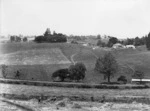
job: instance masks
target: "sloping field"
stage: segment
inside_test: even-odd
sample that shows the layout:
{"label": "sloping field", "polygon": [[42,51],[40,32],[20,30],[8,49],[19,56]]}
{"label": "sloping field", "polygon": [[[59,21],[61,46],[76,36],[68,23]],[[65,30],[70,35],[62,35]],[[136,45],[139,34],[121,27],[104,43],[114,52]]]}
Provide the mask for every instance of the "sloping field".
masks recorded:
{"label": "sloping field", "polygon": [[[87,70],[85,78],[82,82],[94,83],[98,83],[107,81],[103,79],[103,75],[98,73],[94,70],[95,64],[97,57],[98,57],[102,55],[107,51],[111,51],[110,50],[104,49],[100,49],[92,50],[92,48],[83,47],[83,46],[77,44],[59,43],[49,44],[51,43],[43,43],[39,44],[35,43],[9,43],[5,44],[0,44],[0,46],[1,54],[5,55],[10,59],[6,59],[8,61],[14,64],[23,64],[21,65],[13,65],[11,64],[8,68],[8,78],[13,78],[14,74],[16,70],[20,70],[23,74],[20,79],[25,79],[42,80],[46,80],[51,81],[51,74],[55,71],[61,68],[65,68],[69,67],[72,55],[75,54],[73,58],[75,62],[80,61],[78,62],[83,62],[86,66]],[[115,82],[120,75],[124,75],[128,78],[128,82],[131,82],[132,75],[133,73],[133,69],[137,69],[142,71],[146,74],[144,78],[150,78],[150,65],[149,67],[150,61],[150,52],[146,50],[145,46],[143,46],[139,48],[139,47],[135,50],[131,49],[117,50],[111,50],[120,65],[118,73],[113,76],[115,77],[110,79]],[[2,60],[0,61],[5,60],[5,59],[0,59]],[[19,61],[16,60],[19,59]],[[56,52],[54,51],[57,50]],[[13,56],[16,55],[18,56]],[[50,59],[53,58],[55,59]],[[62,60],[64,61],[59,61]]]}
{"label": "sloping field", "polygon": [[71,63],[63,54],[59,48],[53,48],[49,49],[38,49],[32,50],[18,51],[13,53],[5,54],[1,54],[0,57],[0,64],[13,65],[30,65],[47,64],[66,64]]}

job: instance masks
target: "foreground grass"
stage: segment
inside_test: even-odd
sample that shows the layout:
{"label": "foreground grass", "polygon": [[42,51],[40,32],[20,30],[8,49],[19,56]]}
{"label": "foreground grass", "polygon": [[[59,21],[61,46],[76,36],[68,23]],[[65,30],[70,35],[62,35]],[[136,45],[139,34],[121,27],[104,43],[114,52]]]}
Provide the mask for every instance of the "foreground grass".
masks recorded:
{"label": "foreground grass", "polygon": [[146,111],[150,110],[150,106],[146,104],[140,103],[132,102],[132,104],[128,103],[118,103],[108,102],[104,103],[92,102],[72,101],[69,99],[68,98],[60,100],[53,101],[52,102],[50,98],[47,100],[45,100],[39,103],[35,99],[27,100],[29,101],[12,100],[4,100],[0,101],[0,109],[4,111],[23,111]]}
{"label": "foreground grass", "polygon": [[[0,86],[1,92],[0,90],[0,95],[4,95],[7,98],[12,98],[27,99],[37,98],[42,95],[43,96],[47,97],[45,98],[52,97],[60,97],[58,98],[68,97],[72,99],[73,100],[87,101],[91,101],[91,97],[92,97],[94,101],[100,101],[104,96],[106,101],[111,101],[115,102],[119,101],[130,102],[135,101],[139,102],[150,103],[150,89],[114,89],[116,90],[112,89],[87,89],[69,88],[63,88],[53,87],[35,86],[18,85],[6,84],[2,84],[1,82]],[[12,95],[14,96],[9,96]]]}

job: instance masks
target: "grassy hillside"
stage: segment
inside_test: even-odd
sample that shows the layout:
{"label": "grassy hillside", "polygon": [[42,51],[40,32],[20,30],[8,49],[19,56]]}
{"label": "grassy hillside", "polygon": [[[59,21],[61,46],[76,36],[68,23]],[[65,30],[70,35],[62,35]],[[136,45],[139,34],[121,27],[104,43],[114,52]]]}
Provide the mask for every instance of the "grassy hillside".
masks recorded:
{"label": "grassy hillside", "polygon": [[[59,43],[52,43],[54,44],[47,43],[43,43],[39,44],[35,43],[9,43],[7,44],[0,44],[1,51],[0,53],[3,54],[19,53],[24,52],[25,55],[29,54],[29,56],[31,56],[30,60],[35,61],[33,60],[32,59],[32,51],[34,52],[33,56],[35,56],[39,54],[41,58],[39,59],[43,59],[46,63],[52,60],[48,59],[48,58],[50,54],[53,49],[59,49],[66,58],[71,61],[71,57],[74,53],[75,54],[73,58],[75,62],[76,61],[81,61],[86,65],[87,71],[86,76],[83,82],[93,83],[97,83],[104,82],[103,75],[98,73],[94,70],[96,60],[99,56],[103,55],[106,51],[110,51],[110,49],[100,49],[92,50],[92,48],[83,47],[83,46],[77,44]],[[117,78],[121,75],[125,75],[128,79],[129,83],[130,81],[133,73],[132,69],[138,69],[144,72],[145,74],[145,78],[150,78],[149,71],[150,73],[150,66],[149,68],[150,60],[150,52],[148,52],[144,46],[140,47],[139,47],[135,50],[131,49],[117,50],[111,50],[114,55],[116,58],[120,66],[119,68],[119,72],[110,80],[115,82]],[[13,78],[15,70],[20,70],[23,74],[21,77],[21,79],[45,80],[50,81],[51,81],[51,74],[58,69],[63,68],[69,67],[70,63],[62,64],[38,64],[38,61],[36,64],[32,65],[27,64],[25,65],[10,65],[8,68],[8,78]],[[53,51],[54,56],[60,54],[54,54],[54,52]],[[45,56],[44,58],[43,56],[43,52]],[[25,53],[25,52],[27,52],[29,53]]]}
{"label": "grassy hillside", "polygon": [[17,51],[12,53],[6,54],[1,54],[0,57],[0,64],[13,65],[28,65],[45,64],[66,64],[71,62],[66,58],[67,57],[63,55],[62,51],[58,48],[51,48],[49,49],[34,49],[22,51]]}

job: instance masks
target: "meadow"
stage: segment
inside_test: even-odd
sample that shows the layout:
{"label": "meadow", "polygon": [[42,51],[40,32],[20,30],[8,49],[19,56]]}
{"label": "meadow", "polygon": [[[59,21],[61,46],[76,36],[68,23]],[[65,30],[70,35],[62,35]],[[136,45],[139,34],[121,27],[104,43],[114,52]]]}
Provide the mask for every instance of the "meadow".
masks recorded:
{"label": "meadow", "polygon": [[[83,62],[86,66],[87,70],[85,78],[82,82],[89,83],[98,83],[107,81],[103,79],[103,75],[98,73],[94,70],[95,64],[97,57],[101,56],[102,55],[109,50],[113,53],[117,60],[119,64],[119,71],[113,76],[115,77],[110,80],[112,81],[116,81],[119,76],[122,75],[126,76],[128,80],[128,82],[131,82],[132,74],[133,74],[133,70],[137,69],[143,71],[145,74],[145,78],[150,78],[149,71],[150,73],[150,66],[149,68],[150,60],[150,53],[146,50],[145,46],[137,47],[135,50],[131,49],[121,49],[115,50],[111,49],[99,48],[94,50],[90,47],[85,47],[81,45],[77,44],[63,43],[39,43],[29,42],[25,43],[1,43],[0,46],[0,57],[1,57],[0,61],[2,65],[2,61],[8,59],[7,62],[8,66],[7,71],[7,78],[14,78],[15,73],[18,69],[21,73],[20,79],[35,80],[48,81],[52,81],[51,78],[52,73],[57,70],[61,68],[66,68],[73,64],[73,61],[77,62]],[[26,64],[21,64],[24,62],[20,62],[18,61],[27,61]],[[18,57],[20,57],[20,60],[19,59],[16,63]],[[6,58],[4,60],[4,56],[5,54]],[[0,77],[2,77],[2,74],[0,74]],[[74,55],[73,57],[72,59],[72,55]],[[59,62],[62,61],[63,59],[63,62]],[[14,61],[14,64],[10,64],[13,63]]]}

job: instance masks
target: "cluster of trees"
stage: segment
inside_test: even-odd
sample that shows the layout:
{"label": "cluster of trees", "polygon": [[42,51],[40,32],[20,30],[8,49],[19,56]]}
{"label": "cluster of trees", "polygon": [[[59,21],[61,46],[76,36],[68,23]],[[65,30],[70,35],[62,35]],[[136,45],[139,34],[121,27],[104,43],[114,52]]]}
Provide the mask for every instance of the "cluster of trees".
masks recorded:
{"label": "cluster of trees", "polygon": [[146,45],[147,49],[150,50],[150,31],[149,34],[145,36],[144,36],[141,38],[137,37],[129,39],[129,38],[125,40],[121,41],[118,41],[121,43],[125,45],[133,45],[137,46]]}
{"label": "cluster of trees", "polygon": [[[115,58],[111,52],[108,52],[106,53],[102,56],[99,57],[96,62],[95,66],[95,70],[101,74],[103,74],[105,80],[106,79],[107,79],[107,83],[112,83],[110,79],[114,77],[114,74],[118,72],[119,66],[116,59]],[[68,78],[68,79],[77,81],[82,80],[85,78],[86,70],[86,68],[84,64],[82,63],[77,63],[73,65],[72,65],[68,68],[64,69],[60,69],[54,72],[52,75],[53,80],[58,77],[59,77],[60,81],[63,81]],[[133,75],[131,76],[134,78],[142,80],[144,77],[144,72],[137,70],[135,70]],[[119,82],[126,84],[127,82],[127,78],[125,76],[121,75],[117,80]],[[138,82],[141,83],[142,83],[142,81]]]}
{"label": "cluster of trees", "polygon": [[119,42],[119,40],[115,37],[108,36],[109,40],[108,43],[103,42],[100,37],[97,43],[97,46],[104,47],[112,47],[114,43],[115,44]]}
{"label": "cluster of trees", "polygon": [[13,42],[22,42],[20,41],[27,42],[28,41],[27,37],[22,37],[24,38],[17,36],[10,36],[10,41]]}
{"label": "cluster of trees", "polygon": [[106,43],[101,40],[101,36],[99,34],[97,37],[98,39],[97,46],[106,47],[111,47],[114,45],[112,44],[120,43],[124,45],[133,45],[137,46],[146,45],[147,49],[150,50],[150,32],[149,34],[140,38],[138,37],[133,38],[129,38],[122,40],[117,39],[116,37],[108,36],[109,40],[108,43]]}
{"label": "cluster of trees", "polygon": [[82,80],[85,78],[86,70],[86,68],[84,64],[82,63],[77,63],[73,65],[72,65],[68,68],[64,69],[60,69],[56,71],[52,74],[52,78],[54,81],[56,77],[57,79],[57,77],[61,80],[59,81],[63,81],[68,78],[68,79],[77,81]]}
{"label": "cluster of trees", "polygon": [[47,28],[46,33],[45,31],[44,35],[35,37],[34,41],[38,43],[46,42],[51,43],[63,42],[67,42],[67,38],[64,34],[60,33],[56,33],[55,30],[52,35],[51,32],[49,28]]}
{"label": "cluster of trees", "polygon": [[133,38],[128,38],[124,40],[120,41],[118,41],[124,45],[133,45],[138,46],[147,44],[146,43],[146,37],[143,36],[142,38],[137,37]]}

